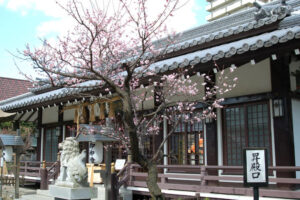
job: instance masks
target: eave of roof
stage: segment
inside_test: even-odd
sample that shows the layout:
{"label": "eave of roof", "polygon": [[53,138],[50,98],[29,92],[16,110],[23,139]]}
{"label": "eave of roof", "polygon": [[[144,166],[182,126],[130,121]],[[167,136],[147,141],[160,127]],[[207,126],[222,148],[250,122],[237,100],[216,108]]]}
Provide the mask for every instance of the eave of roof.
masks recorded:
{"label": "eave of roof", "polygon": [[[244,39],[226,44],[221,45],[207,49],[198,51],[180,56],[169,59],[164,60],[153,64],[150,67],[151,70],[155,70],[156,73],[163,73],[169,70],[173,70],[177,68],[182,68],[186,67],[190,65],[195,65],[199,63],[205,63],[210,61],[214,61],[218,60],[222,58],[228,58],[233,56],[237,54],[241,54],[245,53],[249,51],[254,51],[264,47],[269,47],[275,45],[279,43],[284,43],[294,39],[300,39],[300,26],[295,26],[295,27],[278,30]],[[1,109],[6,110],[10,110],[27,106],[39,103],[46,101],[51,101],[65,97],[83,92],[88,91],[87,87],[79,88],[63,88],[45,93],[33,96],[26,97],[22,99],[14,101],[5,105],[0,106]],[[89,82],[82,83],[81,86],[95,86],[99,85],[100,81],[87,81]]]}
{"label": "eave of roof", "polygon": [[25,96],[24,98],[17,99],[1,106],[0,107],[4,110],[9,110],[22,107],[31,105],[47,101],[51,101],[65,97],[77,94],[95,89],[95,87],[99,86],[100,82],[101,81],[88,81],[80,84],[76,87],[68,88],[62,88],[48,92],[40,94],[34,95],[28,95],[28,97]]}

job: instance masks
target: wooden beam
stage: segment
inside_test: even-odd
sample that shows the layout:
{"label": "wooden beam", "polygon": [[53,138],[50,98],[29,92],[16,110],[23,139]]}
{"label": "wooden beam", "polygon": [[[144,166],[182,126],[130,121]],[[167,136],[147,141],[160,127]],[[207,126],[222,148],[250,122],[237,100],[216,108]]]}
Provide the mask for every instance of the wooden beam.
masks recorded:
{"label": "wooden beam", "polygon": [[32,113],[23,121],[26,122],[38,111],[32,111]]}
{"label": "wooden beam", "polygon": [[25,112],[24,112],[15,120],[13,121],[18,121],[27,113]]}
{"label": "wooden beam", "polygon": [[62,110],[63,113],[66,110],[72,109],[76,109],[80,107],[81,106],[86,106],[91,105],[97,103],[101,103],[112,102],[122,99],[118,96],[114,97],[113,97],[109,99],[104,99],[98,100],[91,102],[87,102],[80,104],[68,106],[65,106]]}

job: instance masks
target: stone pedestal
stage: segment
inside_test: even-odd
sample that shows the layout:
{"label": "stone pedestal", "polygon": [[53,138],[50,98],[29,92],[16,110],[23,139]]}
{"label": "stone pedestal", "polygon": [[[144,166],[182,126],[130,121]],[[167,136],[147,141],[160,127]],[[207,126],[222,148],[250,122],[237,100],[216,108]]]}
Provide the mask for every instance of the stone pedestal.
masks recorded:
{"label": "stone pedestal", "polygon": [[83,187],[73,188],[58,186],[54,185],[50,185],[49,187],[50,195],[54,197],[55,199],[56,200],[89,200],[93,198],[97,198],[97,188],[91,187]]}

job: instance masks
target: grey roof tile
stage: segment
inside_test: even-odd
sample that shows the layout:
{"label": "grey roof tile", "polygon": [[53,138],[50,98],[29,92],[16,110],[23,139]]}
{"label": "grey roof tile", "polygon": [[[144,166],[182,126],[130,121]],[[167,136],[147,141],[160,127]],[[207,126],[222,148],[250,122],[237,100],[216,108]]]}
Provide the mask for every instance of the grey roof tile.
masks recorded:
{"label": "grey roof tile", "polygon": [[0,139],[1,139],[4,146],[24,146],[24,143],[21,137],[21,136],[12,135],[4,134],[0,134]]}
{"label": "grey roof tile", "polygon": [[[263,47],[269,47],[278,43],[283,43],[293,39],[298,39],[300,36],[300,14],[296,14],[285,18],[279,22],[278,27],[279,30],[269,32],[221,45],[205,49],[157,62],[151,65],[150,70],[157,72],[165,72],[168,70],[173,70],[179,67],[185,67],[189,65],[194,65],[200,63],[205,63],[214,60],[218,60],[222,58],[228,58],[237,54],[242,54],[249,51],[254,51]],[[233,34],[237,34],[241,32],[246,31],[263,26],[267,23],[272,23],[278,20],[277,16],[254,21],[253,12],[251,15],[250,11],[244,12],[248,18],[244,18],[241,14],[234,15],[222,20],[217,21],[183,33],[182,42],[178,43],[167,51],[170,52],[183,49],[198,44],[213,40],[217,38],[227,37]],[[0,108],[3,110],[9,110],[39,103],[56,99],[88,90],[87,88],[61,88],[56,90],[51,91],[36,95],[32,93],[20,98],[13,98],[16,100],[6,101],[4,105],[1,101],[0,103]],[[101,85],[99,81],[88,81],[78,85],[83,86],[88,86],[92,85],[97,86]],[[241,17],[238,23],[230,22],[230,26],[227,27],[220,22],[226,23],[230,18],[232,20],[238,16]],[[300,7],[300,1],[291,0],[287,2],[292,5]],[[211,32],[204,31],[204,34],[198,32],[204,29],[209,29]],[[224,28],[222,29],[217,29],[218,25]],[[147,76],[145,73],[140,76]],[[274,6],[275,3],[269,4]]]}

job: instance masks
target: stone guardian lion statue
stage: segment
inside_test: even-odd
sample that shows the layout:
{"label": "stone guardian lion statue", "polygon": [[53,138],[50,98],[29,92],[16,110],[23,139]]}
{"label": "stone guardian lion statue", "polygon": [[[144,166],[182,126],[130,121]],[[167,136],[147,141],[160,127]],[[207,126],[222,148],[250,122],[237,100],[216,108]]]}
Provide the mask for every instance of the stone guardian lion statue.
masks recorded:
{"label": "stone guardian lion statue", "polygon": [[60,165],[61,163],[60,170],[60,174],[55,184],[55,185],[59,186],[70,187],[74,188],[75,187],[84,187],[88,185],[87,180],[88,173],[85,164],[86,152],[84,149],[80,154],[79,144],[74,137],[67,137],[63,142],[59,144],[59,149],[61,150]]}

